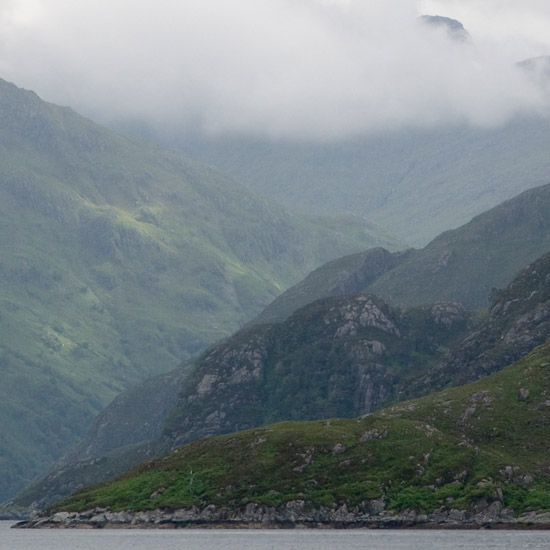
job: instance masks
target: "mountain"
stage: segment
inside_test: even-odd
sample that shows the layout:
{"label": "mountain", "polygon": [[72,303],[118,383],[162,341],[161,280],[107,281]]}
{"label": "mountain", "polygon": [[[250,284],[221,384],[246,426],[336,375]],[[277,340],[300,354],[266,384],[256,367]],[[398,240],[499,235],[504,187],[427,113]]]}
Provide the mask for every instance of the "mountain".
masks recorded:
{"label": "mountain", "polygon": [[163,436],[175,446],[210,435],[233,432],[282,420],[309,420],[334,416],[350,417],[371,412],[391,398],[394,385],[442,356],[468,329],[469,317],[458,305],[438,303],[428,307],[402,311],[390,307],[374,295],[359,295],[322,299],[300,310],[281,324],[263,325],[239,332],[230,339],[206,352],[197,362],[194,371],[184,383],[177,406],[172,410],[165,424]]}
{"label": "mountain", "polygon": [[195,369],[183,385],[178,404],[167,419],[164,435],[174,446],[206,436],[237,431],[281,420],[310,420],[326,417],[350,417],[371,412],[388,403],[429,393],[450,385],[464,384],[488,375],[519,359],[545,340],[550,330],[550,296],[547,286],[550,279],[550,253],[524,269],[507,288],[494,294],[491,310],[486,316],[468,314],[458,304],[439,302],[427,306],[405,309],[393,308],[373,295],[360,294],[320,299],[297,311],[281,323],[261,325],[239,332],[230,339],[207,352],[195,363]]}
{"label": "mountain", "polygon": [[382,248],[374,248],[366,251],[333,260],[314,270],[296,285],[288,289],[270,303],[252,323],[257,324],[279,322],[284,320],[295,311],[319,299],[334,296],[359,293],[365,289],[380,276],[389,271],[404,261],[413,250],[392,253]]}
{"label": "mountain", "polygon": [[487,307],[489,294],[496,288],[503,288],[526,265],[550,250],[550,183],[540,187],[528,190],[480,215],[456,230],[443,233],[420,251],[409,255],[405,261],[380,277],[368,287],[368,291],[378,294],[394,302],[411,305],[436,300],[448,300],[459,301],[468,309]]}
{"label": "mountain", "polygon": [[[177,398],[171,380],[163,386],[155,379],[120,398],[99,415],[94,428],[82,444],[48,476],[17,497],[11,505],[41,507],[83,486],[83,480],[99,481],[121,472],[141,458],[154,455],[194,439],[253,427],[280,420],[308,420],[331,416],[349,417],[370,412],[387,404],[473,381],[491,374],[516,361],[544,342],[550,332],[550,252],[526,267],[505,289],[492,292],[490,309],[486,312],[468,313],[455,303],[441,303],[406,309],[392,307],[373,295],[357,294],[322,298],[300,309],[282,322],[250,326],[209,350],[195,362],[192,374],[179,373]],[[337,266],[357,267],[376,258],[381,270],[395,257],[378,248],[368,253],[349,256],[339,263],[333,262],[311,274],[323,286],[328,281],[356,281],[348,272],[333,268]],[[150,416],[148,422],[155,427],[154,442],[144,441],[139,428],[128,421],[136,409],[163,392],[171,393],[169,402],[174,408],[167,414]]]}
{"label": "mountain", "polygon": [[490,128],[473,128],[465,125],[399,129],[333,142],[288,142],[235,136],[205,137],[185,134],[165,136],[155,134],[158,138],[209,165],[214,166],[231,175],[255,191],[279,201],[293,211],[320,214],[349,213],[363,216],[387,229],[410,245],[423,246],[441,232],[460,226],[475,216],[527,189],[549,182],[550,162],[544,144],[550,142],[550,122],[544,118],[517,118],[501,126]]}
{"label": "mountain", "polygon": [[451,39],[459,41],[467,41],[471,38],[470,35],[461,22],[455,19],[436,15],[424,15],[419,18],[423,23],[437,29],[444,29]]}
{"label": "mountain", "polygon": [[408,401],[361,418],[349,420],[338,419],[309,422],[288,422],[203,440],[179,448],[167,455],[144,463],[112,481],[86,488],[52,508],[58,514],[37,520],[33,526],[95,526],[135,524],[145,526],[227,525],[334,526],[430,526],[478,527],[502,524],[509,526],[548,526],[550,505],[550,438],[548,418],[550,375],[550,346],[547,342],[518,363],[480,381],[412,401]]}
{"label": "mountain", "polygon": [[96,414],[120,392],[142,379],[172,369],[214,341],[229,334],[255,314],[278,293],[324,261],[389,239],[364,221],[334,217],[324,220],[299,218],[254,194],[229,178],[155,145],[120,137],[67,109],[41,101],[35,94],[0,80],[0,272],[0,373],[0,417],[2,424],[0,442],[0,500],[9,496],[41,472],[83,435]]}
{"label": "mountain", "polygon": [[402,397],[424,395],[428,386],[433,391],[452,385],[458,385],[487,376],[520,359],[535,347],[545,342],[550,332],[550,252],[527,267],[505,289],[493,292],[488,318],[481,323],[444,358],[423,374],[397,392]]}
{"label": "mountain", "polygon": [[275,299],[253,322],[260,323],[282,321],[298,308],[323,297],[369,291],[394,303],[409,306],[438,301],[458,301],[470,309],[486,308],[489,304],[489,296],[494,289],[504,287],[525,266],[550,250],[550,184],[526,191],[476,217],[462,227],[442,233],[422,249],[396,253],[375,249],[334,260],[316,269],[302,281]]}

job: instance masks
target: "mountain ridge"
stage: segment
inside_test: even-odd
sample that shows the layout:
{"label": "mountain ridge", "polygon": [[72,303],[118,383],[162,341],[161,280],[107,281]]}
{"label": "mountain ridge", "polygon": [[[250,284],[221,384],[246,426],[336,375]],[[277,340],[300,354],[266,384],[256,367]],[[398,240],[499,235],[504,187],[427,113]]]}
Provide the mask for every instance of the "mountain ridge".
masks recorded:
{"label": "mountain ridge", "polygon": [[462,302],[467,309],[488,308],[490,293],[506,285],[526,265],[534,261],[550,249],[550,183],[526,191],[478,216],[459,228],[442,233],[421,249],[411,249],[396,253],[375,249],[337,259],[316,269],[298,284],[288,289],[273,301],[253,322],[257,323],[282,321],[298,307],[325,296],[364,292],[373,293],[395,304],[406,306],[415,306],[438,300]]}
{"label": "mountain ridge", "polygon": [[0,416],[4,424],[0,446],[0,499],[6,498],[41,472],[82,436],[94,417],[116,394],[143,378],[173,368],[214,341],[230,333],[259,310],[260,306],[325,259],[362,248],[364,242],[379,242],[370,225],[357,220],[332,219],[324,223],[296,218],[274,203],[257,197],[232,179],[152,143],[133,140],[111,132],[76,114],[73,110],[42,101],[36,94],[0,79],[0,231],[4,237],[0,242],[0,366],[4,382],[0,388]]}

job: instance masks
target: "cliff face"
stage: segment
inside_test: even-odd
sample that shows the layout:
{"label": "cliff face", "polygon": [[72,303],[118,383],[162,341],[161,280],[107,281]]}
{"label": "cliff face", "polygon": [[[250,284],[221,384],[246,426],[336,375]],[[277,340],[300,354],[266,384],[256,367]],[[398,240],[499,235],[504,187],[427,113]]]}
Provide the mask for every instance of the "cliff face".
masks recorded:
{"label": "cliff face", "polygon": [[427,364],[442,356],[444,352],[469,327],[469,315],[457,304],[436,304],[427,307],[401,311],[391,307],[375,296],[360,294],[319,300],[300,310],[280,324],[259,326],[240,332],[226,342],[210,350],[199,361],[193,374],[183,386],[179,402],[168,418],[164,434],[174,446],[202,437],[241,430],[283,419],[301,420],[335,416],[348,417],[371,412],[392,397],[396,385],[401,379],[425,368]]}

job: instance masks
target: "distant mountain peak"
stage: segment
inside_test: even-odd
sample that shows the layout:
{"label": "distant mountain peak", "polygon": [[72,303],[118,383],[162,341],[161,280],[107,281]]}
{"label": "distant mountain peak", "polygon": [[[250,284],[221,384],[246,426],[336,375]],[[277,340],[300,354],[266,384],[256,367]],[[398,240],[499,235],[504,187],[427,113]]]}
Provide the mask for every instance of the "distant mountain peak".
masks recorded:
{"label": "distant mountain peak", "polygon": [[426,24],[436,28],[445,28],[450,38],[464,42],[470,40],[470,35],[461,22],[457,20],[447,17],[436,15],[421,15],[420,20]]}
{"label": "distant mountain peak", "polygon": [[540,88],[548,93],[550,90],[550,55],[544,55],[542,56],[528,58],[517,63],[516,65],[526,73]]}

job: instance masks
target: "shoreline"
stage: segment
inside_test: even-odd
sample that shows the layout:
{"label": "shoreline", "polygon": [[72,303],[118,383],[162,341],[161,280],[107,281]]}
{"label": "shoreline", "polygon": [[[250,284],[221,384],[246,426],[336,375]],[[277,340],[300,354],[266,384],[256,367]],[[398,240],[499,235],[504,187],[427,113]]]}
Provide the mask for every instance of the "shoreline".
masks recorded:
{"label": "shoreline", "polygon": [[323,524],[312,525],[304,524],[280,525],[248,524],[170,524],[139,525],[129,524],[107,524],[101,525],[86,523],[68,526],[61,525],[45,524],[38,526],[30,526],[25,522],[20,522],[24,525],[17,523],[10,528],[17,529],[50,529],[54,530],[77,529],[145,530],[176,530],[183,529],[192,530],[196,529],[213,530],[283,530],[287,531],[294,530],[402,530],[429,531],[477,531],[482,530],[505,531],[550,531],[550,524],[531,524],[505,523],[471,524],[458,525],[436,524],[427,525],[423,524],[374,524],[357,525]]}
{"label": "shoreline", "polygon": [[493,503],[481,511],[471,512],[464,510],[440,508],[428,514],[407,510],[399,513],[391,510],[370,510],[360,506],[350,510],[344,505],[331,508],[311,508],[303,501],[292,501],[283,506],[277,507],[261,506],[253,503],[236,509],[210,505],[203,508],[197,507],[171,510],[157,509],[142,511],[123,511],[113,512],[105,508],[97,508],[79,512],[61,512],[18,522],[11,528],[30,529],[232,529],[403,529],[428,530],[478,530],[482,529],[505,530],[550,530],[550,512],[527,512],[518,516],[511,510]]}

